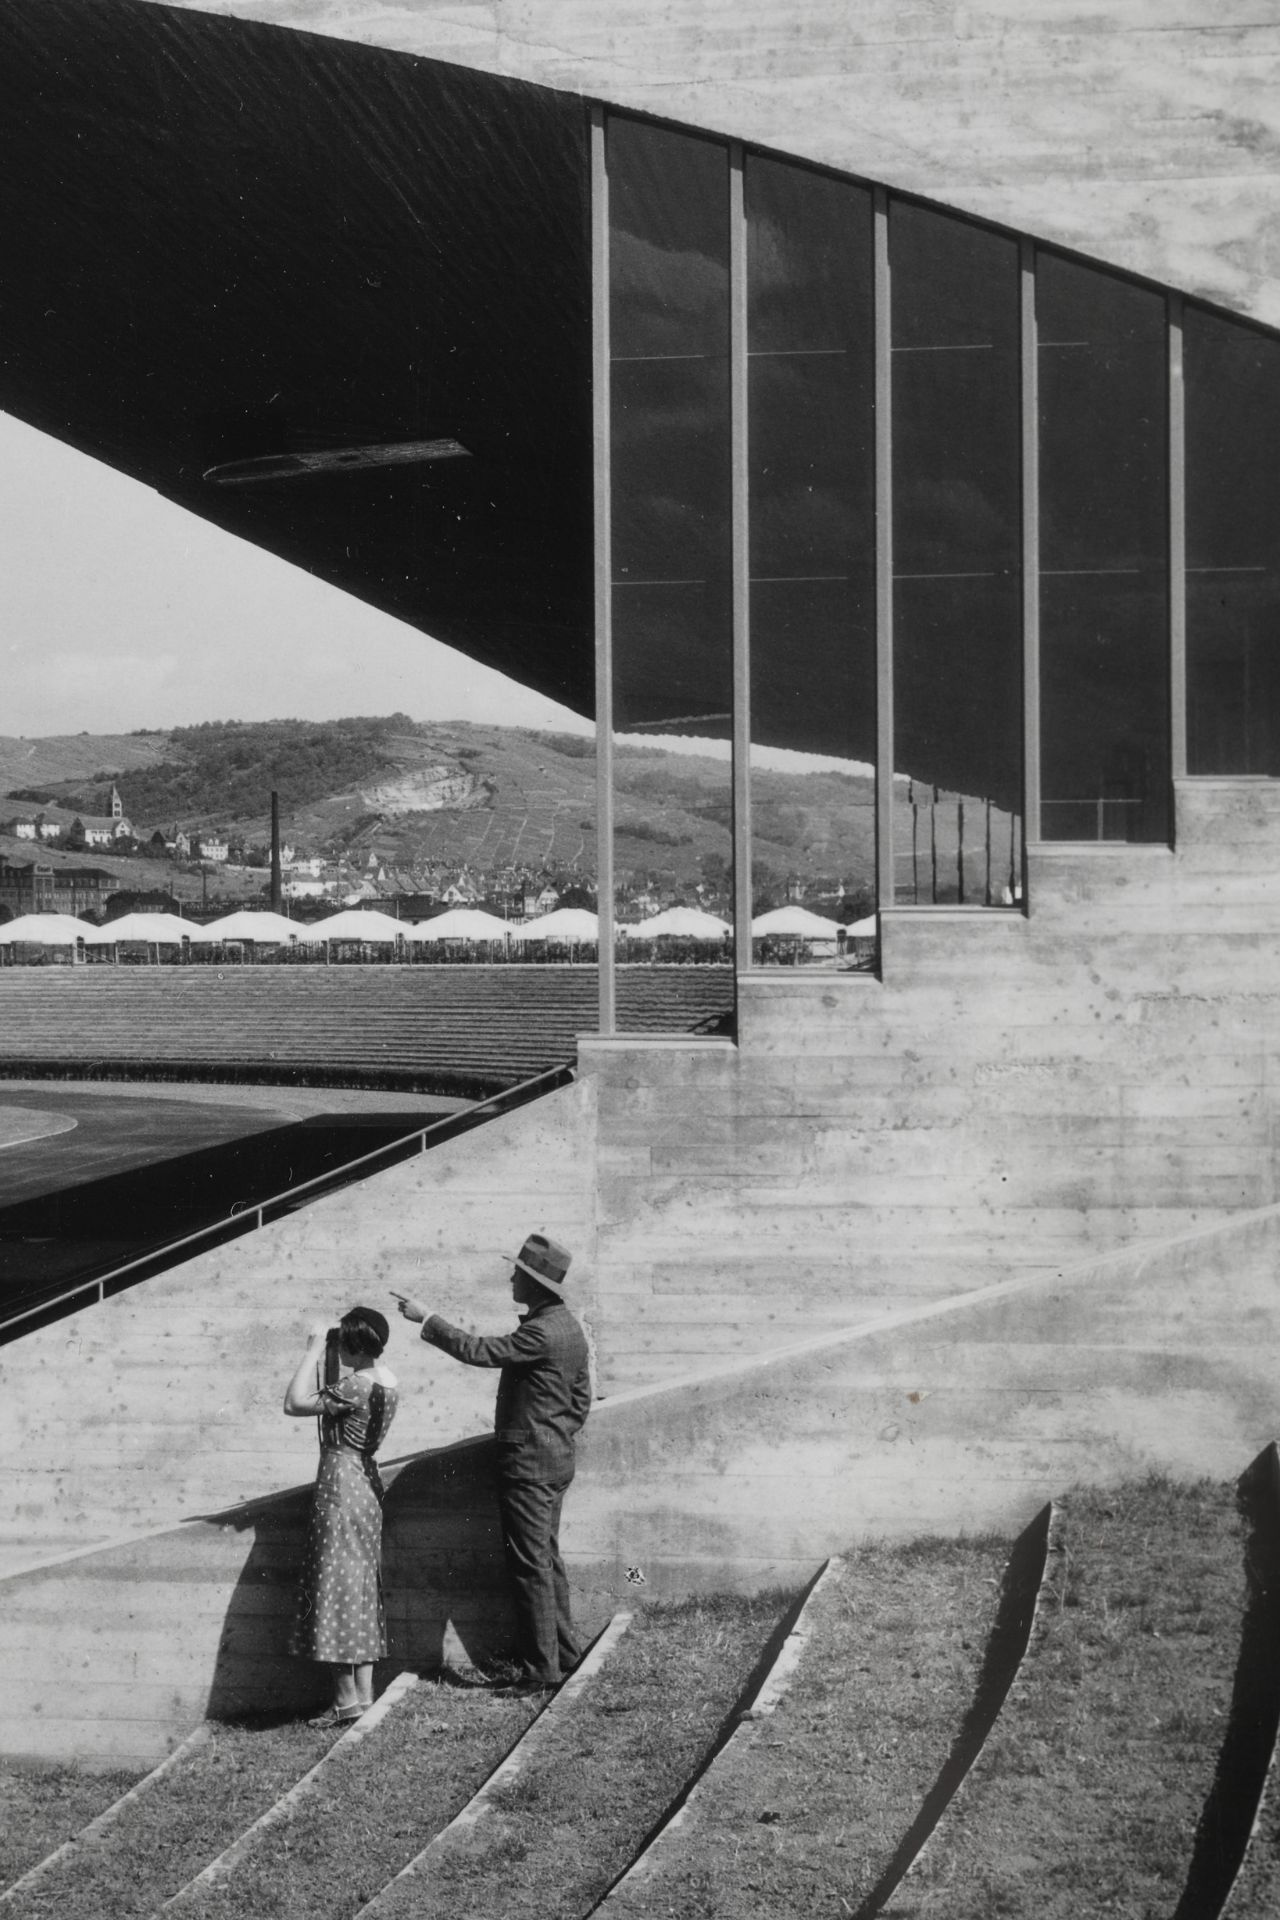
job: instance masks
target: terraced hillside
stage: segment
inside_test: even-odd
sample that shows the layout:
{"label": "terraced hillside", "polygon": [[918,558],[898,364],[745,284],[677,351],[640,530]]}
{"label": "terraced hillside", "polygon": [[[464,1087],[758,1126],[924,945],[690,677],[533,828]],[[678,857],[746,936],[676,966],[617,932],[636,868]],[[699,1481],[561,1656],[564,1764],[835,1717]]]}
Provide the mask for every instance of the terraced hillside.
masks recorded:
{"label": "terraced hillside", "polygon": [[[596,758],[593,738],[492,725],[421,723],[397,716],[320,722],[218,722],[147,736],[82,736],[73,741],[0,741],[0,818],[8,811],[3,794],[26,796],[13,811],[30,813],[41,802],[70,813],[101,814],[117,779],[126,813],[144,839],[156,828],[217,831],[260,848],[269,840],[271,791],[279,791],[283,837],[304,851],[353,861],[382,893],[420,890],[443,870],[496,876],[514,870],[593,880],[596,869]],[[731,851],[728,758],[630,743],[615,751],[616,859],[619,874],[652,874],[683,887],[723,876]],[[871,775],[852,768],[798,773],[756,769],[754,844],[759,875],[841,876],[852,889],[868,888],[874,867]],[[110,857],[102,862],[122,886],[141,888],[183,877],[167,864]],[[220,900],[233,880],[247,897],[264,884],[261,868],[211,875]],[[0,857],[31,858],[30,844],[0,835]]]}
{"label": "terraced hillside", "polygon": [[[161,1077],[306,1081],[318,1084],[403,1086],[425,1091],[491,1092],[575,1058],[577,1034],[596,1030],[596,969],[552,966],[367,967],[9,968],[0,971],[0,1073],[147,1073]],[[682,1032],[727,1015],[732,1006],[733,976],[728,967],[638,966],[618,969],[619,1025],[627,1032]]]}

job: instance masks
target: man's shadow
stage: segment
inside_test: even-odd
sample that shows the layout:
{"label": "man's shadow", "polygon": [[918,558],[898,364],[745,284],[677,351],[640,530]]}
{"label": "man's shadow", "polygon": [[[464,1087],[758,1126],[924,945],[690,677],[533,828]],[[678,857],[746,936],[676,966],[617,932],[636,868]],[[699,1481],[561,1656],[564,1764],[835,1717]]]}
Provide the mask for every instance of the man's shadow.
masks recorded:
{"label": "man's shadow", "polygon": [[[469,1439],[380,1466],[386,1491],[383,1533],[383,1573],[389,1647],[377,1681],[408,1668],[425,1673],[484,1662],[508,1654],[513,1632],[494,1483],[493,1438]],[[284,1718],[328,1703],[329,1689],[325,1668],[288,1652],[312,1492],[306,1485],[200,1517],[205,1524],[254,1533],[223,1622],[206,1710],[209,1718],[225,1720]]]}

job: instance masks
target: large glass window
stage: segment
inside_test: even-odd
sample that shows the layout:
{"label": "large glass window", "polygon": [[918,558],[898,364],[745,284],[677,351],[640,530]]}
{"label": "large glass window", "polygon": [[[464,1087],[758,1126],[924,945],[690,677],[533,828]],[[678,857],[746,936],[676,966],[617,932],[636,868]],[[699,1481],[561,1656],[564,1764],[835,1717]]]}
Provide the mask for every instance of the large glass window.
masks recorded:
{"label": "large glass window", "polygon": [[[853,965],[860,947],[834,933],[873,911],[875,875],[874,792],[875,690],[873,470],[873,345],[870,194],[773,159],[751,156],[746,165],[752,878],[756,964],[820,961]],[[830,924],[830,939],[820,938],[814,917]]]}
{"label": "large glass window", "polygon": [[727,150],[721,144],[622,119],[609,121],[613,688],[615,734],[652,738],[655,751],[620,744],[615,754],[615,901],[618,926],[638,928],[638,937],[620,941],[618,1024],[625,1029],[639,1001],[628,986],[625,963],[731,962],[731,946],[714,925],[731,926],[733,818],[729,739],[732,707],[731,442],[729,394],[729,175]]}
{"label": "large glass window", "polygon": [[1021,638],[1020,329],[1017,243],[957,219],[894,202],[890,222],[893,466],[895,827],[894,898],[902,903],[1011,904],[1020,860],[1021,728]]}
{"label": "large glass window", "polygon": [[1185,311],[1188,769],[1193,774],[1280,774],[1280,342],[1223,318],[1190,307]]}
{"label": "large glass window", "polygon": [[1037,269],[1039,356],[1042,831],[1046,839],[1165,841],[1169,832],[1167,358],[1165,301],[1157,292],[1054,255],[1040,254]]}

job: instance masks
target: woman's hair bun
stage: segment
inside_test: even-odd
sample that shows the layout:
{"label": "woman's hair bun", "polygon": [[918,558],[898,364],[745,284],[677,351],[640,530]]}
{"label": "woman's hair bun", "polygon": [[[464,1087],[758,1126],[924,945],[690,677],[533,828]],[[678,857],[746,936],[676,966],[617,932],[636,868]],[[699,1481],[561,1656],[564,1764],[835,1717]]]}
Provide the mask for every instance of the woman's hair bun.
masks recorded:
{"label": "woman's hair bun", "polygon": [[388,1341],[390,1330],[386,1317],[375,1309],[356,1305],[340,1321],[340,1330],[343,1343],[354,1354],[371,1359],[379,1358]]}

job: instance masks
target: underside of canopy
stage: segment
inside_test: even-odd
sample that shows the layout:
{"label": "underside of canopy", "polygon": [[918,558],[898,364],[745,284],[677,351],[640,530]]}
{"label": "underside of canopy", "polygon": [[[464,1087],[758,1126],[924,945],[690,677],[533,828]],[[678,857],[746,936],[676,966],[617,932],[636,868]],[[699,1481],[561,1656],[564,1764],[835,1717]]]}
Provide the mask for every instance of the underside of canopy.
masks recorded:
{"label": "underside of canopy", "polygon": [[[142,482],[184,507],[584,713],[592,710],[590,334],[586,127],[583,103],[567,95],[326,38],[120,0],[6,0],[0,29],[0,407]],[[306,471],[306,455],[396,443],[456,441],[466,455]],[[283,454],[294,461],[277,479],[231,485],[204,478],[211,467]]]}

